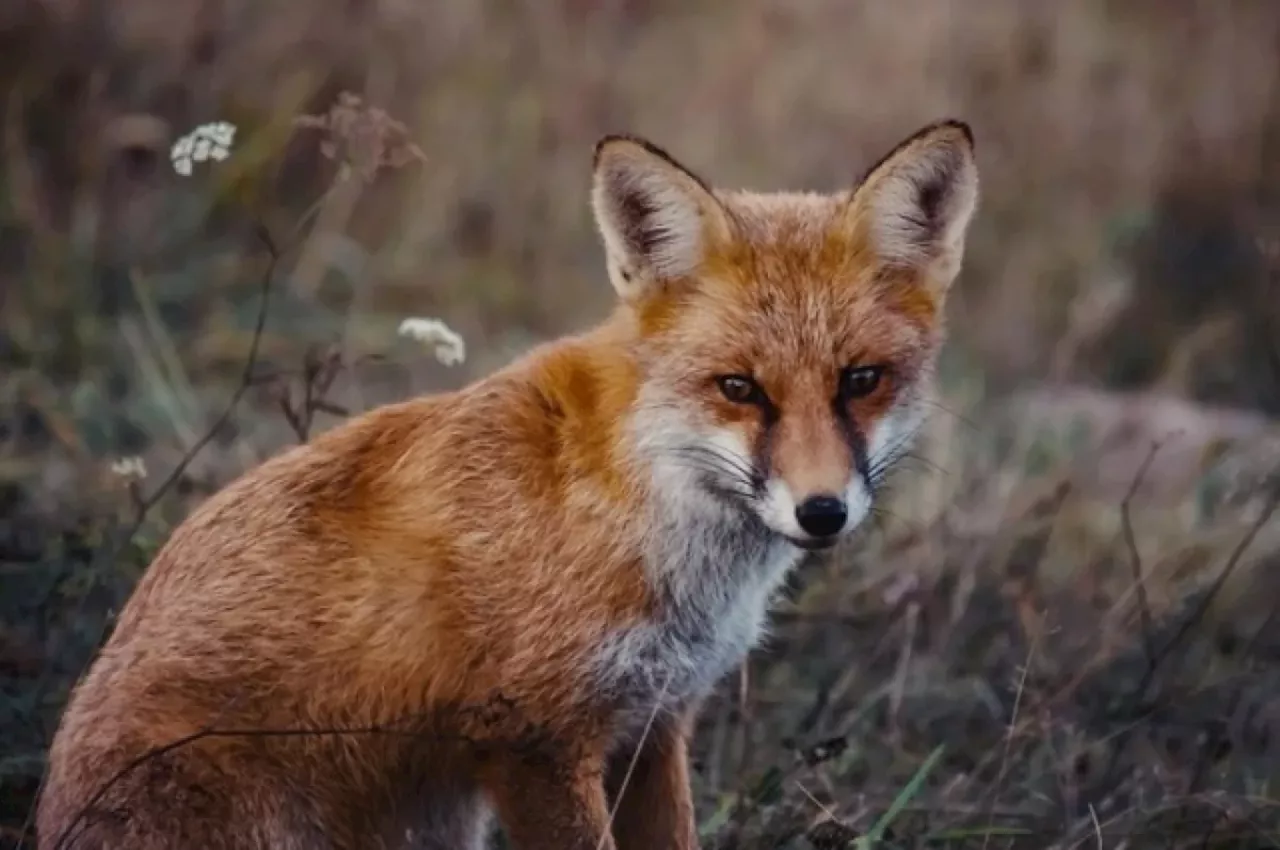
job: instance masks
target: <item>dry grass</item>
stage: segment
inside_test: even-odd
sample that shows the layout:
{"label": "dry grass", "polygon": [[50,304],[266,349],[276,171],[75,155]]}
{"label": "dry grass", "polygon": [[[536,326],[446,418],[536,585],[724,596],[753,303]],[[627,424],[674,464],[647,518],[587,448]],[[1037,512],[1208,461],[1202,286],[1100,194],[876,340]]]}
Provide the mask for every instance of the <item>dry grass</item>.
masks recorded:
{"label": "dry grass", "polygon": [[[1280,523],[1262,523],[1276,482],[1280,380],[1280,9],[1270,0],[1080,0],[899,0],[895,3],[635,0],[437,3],[285,2],[25,0],[0,7],[0,407],[0,843],[20,835],[48,737],[68,689],[156,545],[196,501],[248,465],[357,409],[466,380],[539,340],[597,319],[611,299],[585,205],[590,147],[601,133],[627,129],[653,138],[714,181],[760,188],[848,184],[886,144],[943,113],[970,119],[978,138],[985,197],[952,313],[953,340],[930,433],[879,522],[850,551],[807,568],[767,650],[712,701],[699,737],[698,793],[709,846],[758,848],[876,846],[1170,847],[1175,826],[1191,847],[1280,844],[1272,794],[1278,673],[1272,606]],[[233,157],[186,179],[168,168],[168,145],[197,124],[225,118],[241,128]],[[404,315],[441,315],[468,338],[468,365],[449,370],[393,337]],[[278,241],[279,269],[263,334],[254,337],[264,267],[261,228]],[[385,113],[359,113],[354,138],[320,122],[346,90]],[[252,339],[259,340],[253,380],[207,446],[200,443],[237,388]],[[138,454],[152,474],[131,489],[108,464]],[[358,166],[384,154],[396,164],[365,180]],[[333,182],[345,162],[360,179]],[[157,486],[188,456],[172,487]]]}

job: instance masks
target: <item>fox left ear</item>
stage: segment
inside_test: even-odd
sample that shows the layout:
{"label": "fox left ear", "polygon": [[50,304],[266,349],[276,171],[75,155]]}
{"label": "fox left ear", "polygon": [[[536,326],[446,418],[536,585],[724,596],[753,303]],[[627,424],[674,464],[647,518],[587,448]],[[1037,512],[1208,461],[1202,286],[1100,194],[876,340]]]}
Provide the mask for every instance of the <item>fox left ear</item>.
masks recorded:
{"label": "fox left ear", "polygon": [[609,274],[616,290],[626,301],[634,300],[667,283],[695,275],[713,245],[726,238],[729,225],[725,212],[709,188],[700,179],[655,145],[633,136],[615,135],[603,138],[595,148],[591,201],[596,221],[605,247]]}
{"label": "fox left ear", "polygon": [[978,174],[974,154],[974,139],[968,124],[950,120],[929,125],[906,139],[870,169],[850,198],[848,210],[858,237],[866,240],[882,264],[910,269],[923,277],[931,289],[941,294],[947,290],[961,268],[967,231],[978,202]]}

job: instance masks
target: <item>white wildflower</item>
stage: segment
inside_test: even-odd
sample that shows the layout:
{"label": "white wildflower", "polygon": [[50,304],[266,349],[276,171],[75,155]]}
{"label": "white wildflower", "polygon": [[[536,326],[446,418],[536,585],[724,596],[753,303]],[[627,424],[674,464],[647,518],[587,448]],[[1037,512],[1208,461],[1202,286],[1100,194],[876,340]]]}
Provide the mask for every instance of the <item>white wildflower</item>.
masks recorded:
{"label": "white wildflower", "polygon": [[120,458],[112,462],[110,469],[112,473],[123,479],[130,480],[144,480],[147,476],[147,471],[142,457],[132,456],[130,457]]}
{"label": "white wildflower", "polygon": [[236,125],[223,121],[198,126],[193,131],[177,140],[171,148],[171,160],[176,173],[188,177],[192,172],[193,163],[211,161],[223,161],[229,156],[236,132]]}
{"label": "white wildflower", "polygon": [[398,335],[410,337],[421,343],[432,347],[435,358],[442,364],[448,366],[459,364],[465,361],[465,343],[462,337],[441,320],[430,318],[411,317],[403,319],[398,330]]}

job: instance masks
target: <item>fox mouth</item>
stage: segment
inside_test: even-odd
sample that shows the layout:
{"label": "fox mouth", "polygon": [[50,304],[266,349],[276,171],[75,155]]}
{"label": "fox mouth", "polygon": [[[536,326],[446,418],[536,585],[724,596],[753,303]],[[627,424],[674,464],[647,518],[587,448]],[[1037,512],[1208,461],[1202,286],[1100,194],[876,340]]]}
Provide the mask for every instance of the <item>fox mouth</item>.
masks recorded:
{"label": "fox mouth", "polygon": [[825,551],[829,550],[835,547],[839,539],[839,535],[834,535],[826,537],[802,539],[787,535],[783,535],[792,545],[810,552]]}

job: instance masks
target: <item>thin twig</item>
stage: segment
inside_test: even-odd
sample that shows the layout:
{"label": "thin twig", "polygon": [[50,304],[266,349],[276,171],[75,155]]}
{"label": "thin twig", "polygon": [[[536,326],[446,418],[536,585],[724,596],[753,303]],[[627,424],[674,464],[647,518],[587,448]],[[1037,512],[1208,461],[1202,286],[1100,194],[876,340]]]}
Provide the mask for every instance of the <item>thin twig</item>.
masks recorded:
{"label": "thin twig", "polygon": [[1088,809],[1096,838],[1098,850],[1103,850],[1104,846],[1101,826],[1097,816],[1096,812],[1092,803],[1089,803]]}
{"label": "thin twig", "polygon": [[1005,739],[1000,766],[995,782],[995,790],[988,808],[987,823],[982,846],[983,850],[987,848],[994,825],[995,809],[999,801],[1000,785],[1004,782],[1017,725],[1026,684],[1042,632],[1038,629],[1030,645],[1019,679],[1008,729]]}
{"label": "thin twig", "polygon": [[743,660],[739,670],[738,691],[737,695],[738,701],[739,731],[741,735],[741,746],[738,753],[737,773],[742,774],[747,770],[752,760],[752,738],[754,719],[750,683],[750,657]]}
{"label": "thin twig", "polygon": [[1191,616],[1183,620],[1178,630],[1161,650],[1160,654],[1140,683],[1133,696],[1140,701],[1154,677],[1157,668],[1203,618],[1219,592],[1237,567],[1241,559],[1261,530],[1280,506],[1280,487],[1274,487],[1258,518],[1250,527],[1233,551],[1219,574],[1199,602]]}
{"label": "thin twig", "polygon": [[1131,505],[1147,474],[1163,442],[1157,441],[1152,444],[1150,451],[1139,468],[1126,495],[1120,504],[1122,531],[1129,554],[1136,589],[1142,632],[1142,639],[1148,665],[1155,663],[1155,650],[1152,618],[1145,586],[1142,561],[1138,549],[1131,517]]}
{"label": "thin twig", "polygon": [[904,697],[911,663],[919,616],[920,602],[914,599],[908,602],[905,619],[905,627],[898,660],[889,693],[889,708],[888,717],[891,735],[896,742],[901,736],[899,716]]}
{"label": "thin twig", "polygon": [[196,457],[217,435],[230,420],[242,399],[252,384],[268,310],[270,290],[280,254],[266,227],[258,227],[257,234],[267,248],[270,257],[268,265],[262,277],[260,296],[260,307],[240,380],[227,403],[215,421],[181,458],[161,484],[142,504],[135,522],[126,538],[126,543],[140,527],[146,515],[182,477]]}
{"label": "thin twig", "polygon": [[653,708],[649,715],[619,787],[614,801],[610,811],[606,829],[601,835],[596,850],[601,850],[607,842],[611,833],[613,824],[627,788],[641,756],[642,752],[666,697],[670,679],[666,679],[660,692],[655,700]]}

